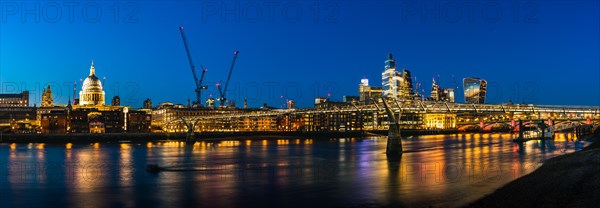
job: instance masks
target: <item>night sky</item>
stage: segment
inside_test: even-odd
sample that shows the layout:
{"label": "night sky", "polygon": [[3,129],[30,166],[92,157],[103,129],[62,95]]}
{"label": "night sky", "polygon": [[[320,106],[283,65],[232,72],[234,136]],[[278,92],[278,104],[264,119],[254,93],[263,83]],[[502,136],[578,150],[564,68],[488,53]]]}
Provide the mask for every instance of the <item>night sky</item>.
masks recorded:
{"label": "night sky", "polygon": [[[42,87],[51,83],[56,104],[66,103],[74,83],[88,76],[91,60],[95,60],[96,72],[99,77],[106,77],[105,86],[107,105],[115,94],[120,96],[122,104],[140,107],[144,99],[151,98],[155,104],[166,101],[185,104],[188,98],[194,99],[194,84],[178,27],[184,25],[196,65],[204,65],[208,70],[205,81],[209,88],[204,94],[204,100],[210,95],[218,96],[214,83],[225,80],[235,50],[241,51],[229,85],[228,98],[241,106],[245,97],[253,108],[266,103],[279,108],[285,99],[294,99],[299,107],[311,107],[317,95],[340,101],[344,95],[357,95],[359,79],[367,77],[373,86],[381,86],[381,74],[388,53],[393,53],[398,67],[408,68],[429,97],[432,77],[438,77],[443,87],[461,85],[463,77],[478,77],[488,80],[488,103],[512,102],[557,105],[600,105],[600,1],[429,1],[425,3],[418,1],[242,1],[222,3],[218,1],[188,1],[176,3],[165,1],[116,2],[112,1],[83,2],[77,1],[50,3],[40,1],[24,2],[0,1],[0,89],[2,93],[15,93],[26,89],[32,93],[31,103],[40,103]],[[457,101],[464,102],[460,86]]]}

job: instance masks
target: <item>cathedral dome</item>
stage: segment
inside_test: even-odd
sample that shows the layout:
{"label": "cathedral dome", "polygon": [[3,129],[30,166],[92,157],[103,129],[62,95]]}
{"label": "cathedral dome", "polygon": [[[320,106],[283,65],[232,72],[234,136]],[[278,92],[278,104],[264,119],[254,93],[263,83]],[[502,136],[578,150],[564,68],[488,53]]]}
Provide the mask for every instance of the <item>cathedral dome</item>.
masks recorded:
{"label": "cathedral dome", "polygon": [[104,105],[104,101],[105,95],[100,79],[96,76],[94,63],[92,60],[92,64],[90,68],[90,72],[89,76],[85,79],[83,83],[82,90],[80,93],[80,105]]}
{"label": "cathedral dome", "polygon": [[98,77],[94,74],[90,74],[83,82],[82,91],[87,92],[101,92],[103,89],[102,84]]}

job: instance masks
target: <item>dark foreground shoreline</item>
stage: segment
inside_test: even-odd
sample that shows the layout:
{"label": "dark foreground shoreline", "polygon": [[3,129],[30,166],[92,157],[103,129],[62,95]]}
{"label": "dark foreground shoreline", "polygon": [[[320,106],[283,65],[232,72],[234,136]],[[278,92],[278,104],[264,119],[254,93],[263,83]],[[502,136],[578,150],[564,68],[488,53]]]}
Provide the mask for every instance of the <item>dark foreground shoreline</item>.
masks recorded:
{"label": "dark foreground shoreline", "polygon": [[600,128],[594,134],[587,138],[592,144],[581,151],[555,157],[545,161],[541,167],[529,174],[507,184],[493,193],[482,198],[470,204],[465,207],[579,207],[596,207],[600,206]]}
{"label": "dark foreground shoreline", "polygon": [[[185,133],[106,133],[104,134],[0,134],[0,143],[55,143],[59,144],[72,143],[117,143],[121,142],[138,143],[168,141],[186,141],[187,137]],[[351,138],[371,136],[383,136],[387,135],[387,131],[356,131],[334,132],[293,132],[212,132],[196,133],[194,141],[201,141],[237,140],[244,139],[271,139],[294,138],[328,139],[333,138]],[[401,133],[405,136],[441,134],[454,134],[459,132],[456,130],[405,130]]]}

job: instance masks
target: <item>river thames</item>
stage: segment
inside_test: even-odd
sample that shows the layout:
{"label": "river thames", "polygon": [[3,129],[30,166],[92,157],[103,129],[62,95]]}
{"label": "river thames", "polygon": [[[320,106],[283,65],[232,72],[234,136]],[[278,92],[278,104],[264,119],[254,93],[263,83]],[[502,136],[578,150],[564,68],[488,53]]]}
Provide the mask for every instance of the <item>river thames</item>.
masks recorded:
{"label": "river thames", "polygon": [[[546,159],[582,149],[588,143],[575,140],[569,135],[559,134],[554,141],[530,141],[522,145],[511,142],[515,134],[455,134],[411,137],[403,139],[404,153],[400,160],[388,160],[385,153],[386,137],[335,139],[273,139],[231,140],[215,142],[200,142],[190,145],[180,142],[71,144],[0,144],[0,199],[4,207],[34,207],[38,206],[73,207],[316,207],[376,207],[385,206],[408,207],[454,207],[464,205],[494,191],[503,185],[536,169]],[[168,169],[157,173],[146,172],[147,164],[157,164]]]}

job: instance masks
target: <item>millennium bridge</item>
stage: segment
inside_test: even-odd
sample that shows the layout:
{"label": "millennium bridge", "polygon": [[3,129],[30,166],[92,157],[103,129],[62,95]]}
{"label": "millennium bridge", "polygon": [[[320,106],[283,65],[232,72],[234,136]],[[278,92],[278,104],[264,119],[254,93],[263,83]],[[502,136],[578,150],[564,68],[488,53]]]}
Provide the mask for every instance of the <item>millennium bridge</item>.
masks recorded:
{"label": "millennium bridge", "polygon": [[[375,130],[388,130],[387,115],[383,106],[383,100],[370,104],[344,103],[325,103],[310,109],[244,109],[212,110],[220,113],[207,113],[195,116],[181,115],[165,123],[164,129],[170,129],[174,131],[188,131],[185,129],[194,129],[196,131],[336,131]],[[393,113],[398,116],[401,128],[406,129],[453,129],[466,130],[470,128],[475,128],[486,130],[496,127],[503,127],[514,128],[517,120],[524,120],[526,124],[543,123],[564,129],[579,125],[600,125],[600,106],[569,106],[522,104],[471,104],[440,102],[416,101],[410,100],[406,101],[388,100],[387,104]]]}

